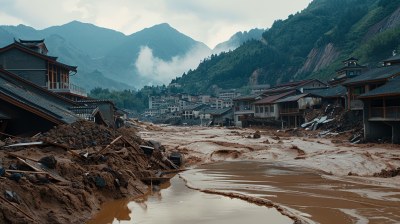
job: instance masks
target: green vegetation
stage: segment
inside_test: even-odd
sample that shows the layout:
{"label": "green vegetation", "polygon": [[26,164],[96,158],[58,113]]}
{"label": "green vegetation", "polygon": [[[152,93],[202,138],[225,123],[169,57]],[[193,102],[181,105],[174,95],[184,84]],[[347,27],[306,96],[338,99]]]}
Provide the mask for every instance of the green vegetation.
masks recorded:
{"label": "green vegetation", "polygon": [[[400,42],[399,38],[400,30],[398,15],[388,19],[400,7],[400,0],[314,0],[306,9],[288,17],[288,19],[275,21],[272,27],[263,33],[261,41],[249,41],[233,51],[215,55],[203,61],[196,70],[188,72],[182,76],[172,81],[181,84],[185,92],[195,93],[208,92],[213,89],[216,85],[221,88],[239,88],[248,84],[251,77],[257,79],[259,84],[269,84],[273,85],[291,80],[311,78],[318,78],[326,81],[335,75],[335,70],[341,66],[341,61],[352,56],[358,57],[361,63],[372,66],[384,59],[390,57],[393,50],[400,50]],[[313,69],[321,57],[330,55],[318,55],[314,61],[308,61],[310,52],[321,52],[329,44],[334,47],[335,54],[328,64],[319,69]],[[311,63],[311,68],[300,70],[306,62]]]}
{"label": "green vegetation", "polygon": [[120,91],[110,91],[109,89],[95,88],[89,93],[89,96],[93,98],[100,99],[109,100],[113,102],[118,108],[122,108],[141,112],[148,108],[148,96],[144,94],[146,93],[143,91],[139,91],[137,92],[128,90]]}

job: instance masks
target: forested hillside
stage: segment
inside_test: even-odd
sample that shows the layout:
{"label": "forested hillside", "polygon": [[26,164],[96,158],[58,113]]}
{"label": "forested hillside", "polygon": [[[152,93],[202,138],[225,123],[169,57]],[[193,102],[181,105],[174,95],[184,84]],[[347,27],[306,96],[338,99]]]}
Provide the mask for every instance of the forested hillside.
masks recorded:
{"label": "forested hillside", "polygon": [[390,57],[393,51],[400,48],[400,0],[314,0],[307,8],[302,11],[290,16],[285,20],[276,20],[272,27],[263,33],[261,41],[254,40],[247,42],[240,47],[233,51],[212,56],[206,59],[194,71],[189,71],[173,81],[182,85],[185,92],[208,92],[216,85],[221,88],[238,88],[248,84],[250,79],[257,80],[259,84],[269,84],[273,85],[283,82],[308,78],[312,77],[327,80],[333,77],[335,70],[341,65],[341,61],[351,56],[359,58],[361,63],[370,66],[376,66],[380,60]]}

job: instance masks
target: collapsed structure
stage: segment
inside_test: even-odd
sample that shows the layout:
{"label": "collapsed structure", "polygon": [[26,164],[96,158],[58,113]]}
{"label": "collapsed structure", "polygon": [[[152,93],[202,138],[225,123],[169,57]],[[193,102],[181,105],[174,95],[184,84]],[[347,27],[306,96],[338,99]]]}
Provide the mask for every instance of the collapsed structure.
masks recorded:
{"label": "collapsed structure", "polygon": [[6,136],[23,135],[27,136],[46,131],[56,125],[65,124],[70,124],[81,119],[92,121],[99,124],[103,124],[109,127],[115,127],[118,116],[114,104],[110,101],[89,99],[84,89],[73,84],[70,80],[70,75],[76,74],[77,70],[76,66],[67,65],[57,61],[57,57],[47,56],[48,50],[43,40],[15,40],[13,43],[0,49],[0,131]]}

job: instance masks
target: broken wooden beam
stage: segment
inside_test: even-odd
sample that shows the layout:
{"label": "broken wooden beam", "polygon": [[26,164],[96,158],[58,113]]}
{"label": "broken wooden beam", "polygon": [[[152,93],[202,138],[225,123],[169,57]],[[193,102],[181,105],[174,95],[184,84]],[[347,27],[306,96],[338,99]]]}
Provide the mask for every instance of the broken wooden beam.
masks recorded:
{"label": "broken wooden beam", "polygon": [[7,199],[0,195],[0,199],[1,199],[12,206],[13,207],[19,211],[27,217],[33,221],[35,221],[35,219],[31,216],[15,205],[11,202],[7,200]]}
{"label": "broken wooden beam", "polygon": [[121,135],[116,138],[108,145],[106,147],[95,153],[95,158],[96,160],[101,157],[99,156],[103,154],[108,150],[108,149],[120,139],[124,136]]}

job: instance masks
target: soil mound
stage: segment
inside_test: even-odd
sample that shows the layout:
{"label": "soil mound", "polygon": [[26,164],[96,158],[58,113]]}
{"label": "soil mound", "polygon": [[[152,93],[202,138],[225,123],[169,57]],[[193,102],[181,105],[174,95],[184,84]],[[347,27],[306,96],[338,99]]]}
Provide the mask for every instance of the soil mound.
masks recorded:
{"label": "soil mound", "polygon": [[[115,130],[86,121],[80,121],[70,125],[60,125],[45,133],[24,139],[19,138],[7,139],[0,149],[0,210],[0,223],[83,223],[87,220],[99,209],[102,202],[108,200],[139,195],[147,191],[146,185],[141,181],[143,178],[156,177],[160,170],[167,170],[176,167],[165,159],[166,155],[162,151],[152,147],[152,143],[141,139],[133,128],[122,128]],[[151,149],[145,153],[143,148]]]}

